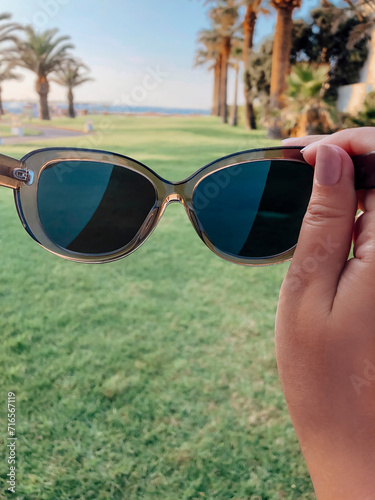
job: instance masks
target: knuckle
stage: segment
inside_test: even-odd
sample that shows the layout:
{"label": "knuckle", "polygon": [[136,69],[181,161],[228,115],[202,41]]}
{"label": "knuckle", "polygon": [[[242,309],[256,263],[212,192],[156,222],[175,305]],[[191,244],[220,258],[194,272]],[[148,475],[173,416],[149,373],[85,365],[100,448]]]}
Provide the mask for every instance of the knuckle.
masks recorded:
{"label": "knuckle", "polygon": [[304,218],[304,222],[309,225],[315,226],[324,224],[328,220],[342,219],[346,216],[345,210],[339,207],[330,205],[319,200],[310,203],[307,210]]}

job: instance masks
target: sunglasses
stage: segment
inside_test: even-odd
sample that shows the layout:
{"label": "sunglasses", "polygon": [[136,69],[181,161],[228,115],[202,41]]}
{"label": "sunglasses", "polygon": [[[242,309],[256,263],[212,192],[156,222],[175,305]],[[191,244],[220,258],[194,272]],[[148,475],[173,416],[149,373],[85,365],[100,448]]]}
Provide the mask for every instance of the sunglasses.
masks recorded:
{"label": "sunglasses", "polygon": [[[201,240],[217,255],[231,262],[246,265],[262,265],[283,262],[292,258],[312,190],[314,169],[302,159],[301,148],[290,146],[242,151],[219,159],[205,166],[183,181],[175,183],[165,180],[143,164],[131,158],[105,151],[67,148],[49,148],[33,151],[18,160],[0,154],[0,185],[14,189],[16,207],[23,226],[33,239],[52,253],[72,261],[91,263],[102,263],[117,260],[135,251],[152,233],[168,204],[175,202],[182,203],[193,226]],[[354,157],[356,189],[375,188],[374,152]]]}

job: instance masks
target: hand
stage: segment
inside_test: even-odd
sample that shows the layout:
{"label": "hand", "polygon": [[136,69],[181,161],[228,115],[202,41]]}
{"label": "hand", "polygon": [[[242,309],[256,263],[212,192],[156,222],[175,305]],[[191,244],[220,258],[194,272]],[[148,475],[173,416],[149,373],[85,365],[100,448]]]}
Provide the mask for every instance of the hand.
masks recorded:
{"label": "hand", "polygon": [[[295,254],[281,289],[276,321],[276,351],[279,373],[291,417],[319,500],[375,500],[375,190],[355,191],[353,165],[349,155],[363,154],[375,150],[375,128],[359,128],[346,130],[327,136],[288,140],[285,145],[310,145],[303,153],[306,161],[315,166],[315,179],[310,203],[304,220]],[[354,257],[347,261],[354,231],[355,236]],[[355,222],[357,203],[365,213]]]}

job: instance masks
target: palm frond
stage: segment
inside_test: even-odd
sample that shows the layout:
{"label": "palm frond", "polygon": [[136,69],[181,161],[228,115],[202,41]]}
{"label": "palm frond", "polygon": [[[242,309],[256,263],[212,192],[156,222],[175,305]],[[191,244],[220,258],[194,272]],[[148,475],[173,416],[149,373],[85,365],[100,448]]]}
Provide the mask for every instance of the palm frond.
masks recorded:
{"label": "palm frond", "polygon": [[68,51],[74,48],[69,36],[57,36],[58,28],[50,29],[40,33],[35,31],[32,26],[25,26],[26,39],[17,42],[17,60],[19,65],[39,75],[46,76],[60,67],[63,62],[71,57]]}
{"label": "palm frond", "polygon": [[0,83],[1,83],[8,80],[18,80],[22,79],[22,76],[18,74],[13,70],[16,66],[16,65],[14,61],[9,61],[5,59],[1,59],[0,62]]}
{"label": "palm frond", "polygon": [[93,78],[89,76],[89,68],[80,60],[71,58],[64,61],[62,63],[55,71],[51,79],[51,80],[60,85],[71,89],[93,80]]}
{"label": "palm frond", "polygon": [[17,23],[13,22],[5,22],[11,19],[11,14],[7,13],[2,13],[4,14],[0,14],[0,43],[1,45],[6,42],[11,42],[16,43],[18,38],[15,32],[22,29],[22,26]]}
{"label": "palm frond", "polygon": [[364,22],[362,22],[353,27],[350,33],[348,41],[347,46],[349,50],[353,50],[355,48],[356,44],[367,38],[370,39],[375,26],[375,19],[371,19]]}

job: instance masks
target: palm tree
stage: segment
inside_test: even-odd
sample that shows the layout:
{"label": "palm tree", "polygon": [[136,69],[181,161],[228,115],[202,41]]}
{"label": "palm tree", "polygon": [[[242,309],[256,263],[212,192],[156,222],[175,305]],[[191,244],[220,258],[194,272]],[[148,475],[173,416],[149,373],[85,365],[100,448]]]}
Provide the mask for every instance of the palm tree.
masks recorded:
{"label": "palm tree", "polygon": [[2,85],[4,81],[13,80],[17,80],[21,79],[21,76],[14,72],[14,63],[2,60],[0,60],[0,115],[1,117],[4,113],[2,102]]}
{"label": "palm tree", "polygon": [[51,80],[68,89],[67,95],[68,103],[68,113],[71,118],[75,118],[74,102],[73,89],[76,87],[94,79],[88,76],[89,68],[79,60],[69,59],[62,63],[60,67],[55,72],[55,76],[52,77]]}
{"label": "palm tree", "polygon": [[51,29],[40,33],[35,31],[32,26],[25,26],[26,40],[17,42],[17,55],[16,60],[18,65],[30,70],[37,75],[35,85],[35,89],[39,96],[40,110],[40,118],[46,121],[50,119],[48,103],[49,83],[48,79],[49,75],[57,70],[69,57],[68,50],[75,47],[70,43],[67,43],[70,38],[69,36],[60,36],[56,37],[58,29]]}
{"label": "palm tree", "polygon": [[358,18],[359,24],[353,27],[349,36],[348,44],[347,45],[349,50],[353,50],[356,44],[360,42],[364,39],[370,40],[375,27],[375,0],[362,0],[362,2],[354,3],[350,0],[345,0],[349,6],[349,10]]}
{"label": "palm tree", "polygon": [[262,1],[264,0],[241,0],[240,4],[246,7],[245,17],[243,23],[243,35],[244,33],[243,50],[244,76],[245,115],[245,125],[247,129],[256,129],[256,120],[252,100],[250,97],[251,87],[249,72],[249,55],[252,51],[254,34],[256,21],[259,13],[268,13],[268,10],[261,7]]}
{"label": "palm tree", "polygon": [[2,13],[4,14],[0,14],[0,42],[1,46],[4,42],[17,42],[17,37],[14,32],[22,28],[19,24],[12,22],[3,22],[11,19],[11,14],[7,13]]}
{"label": "palm tree", "polygon": [[[284,103],[284,99],[286,87],[286,79],[290,66],[290,56],[292,41],[292,14],[294,9],[301,7],[301,0],[271,0],[271,4],[277,11],[277,16],[273,46],[271,79],[270,100],[271,109],[276,110],[281,109]],[[281,134],[280,125],[275,119],[269,130],[269,136],[275,138],[280,138]]]}
{"label": "palm tree", "polygon": [[243,41],[239,39],[233,44],[230,63],[233,68],[234,68],[235,72],[235,86],[234,99],[233,104],[231,108],[231,113],[229,122],[231,126],[237,126],[238,122],[238,90],[239,76],[240,66],[243,59]]}
{"label": "palm tree", "polygon": [[198,42],[204,47],[198,49],[196,56],[194,66],[205,65],[209,64],[209,70],[213,70],[214,74],[214,80],[213,101],[211,111],[211,115],[220,116],[220,92],[222,56],[220,50],[221,38],[217,30],[213,26],[210,30],[201,30],[198,36]]}
{"label": "palm tree", "polygon": [[353,116],[347,117],[347,126],[352,127],[362,127],[367,126],[375,127],[375,91],[370,91],[366,96],[362,109]]}
{"label": "palm tree", "polygon": [[330,114],[334,108],[323,100],[323,96],[324,86],[329,77],[330,64],[310,64],[305,62],[294,65],[288,79],[288,88],[286,94],[286,104],[281,113],[283,123],[292,135],[298,137],[310,134],[323,134],[331,133],[336,128]]}
{"label": "palm tree", "polygon": [[211,10],[209,14],[221,37],[221,47],[220,51],[221,55],[221,72],[220,95],[220,107],[222,122],[227,124],[228,120],[227,94],[228,80],[228,67],[232,44],[232,39],[237,29],[235,25],[238,15],[238,8],[234,0],[217,0],[216,6]]}
{"label": "palm tree", "polygon": [[[371,11],[367,12],[369,17],[365,17],[365,12],[348,8],[339,8],[332,1],[324,0],[319,7],[315,8],[309,13],[312,21],[310,34],[307,38],[305,54],[308,56],[308,60],[330,64],[329,80],[324,92],[324,98],[336,101],[338,97],[338,88],[344,85],[352,84],[357,82],[362,68],[366,60],[371,64],[372,52],[367,41],[369,37],[367,29],[371,23]],[[355,48],[352,44],[354,35],[354,39]],[[359,2],[354,7],[360,7]],[[368,60],[369,51],[371,54]]]}

